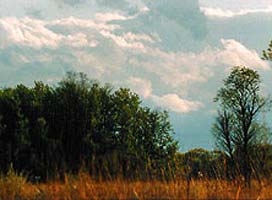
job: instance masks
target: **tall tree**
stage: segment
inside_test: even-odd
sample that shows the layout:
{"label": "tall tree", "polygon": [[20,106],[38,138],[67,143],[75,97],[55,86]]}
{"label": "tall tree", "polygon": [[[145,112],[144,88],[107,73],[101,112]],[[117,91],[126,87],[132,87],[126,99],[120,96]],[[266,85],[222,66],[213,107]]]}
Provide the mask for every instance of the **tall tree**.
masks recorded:
{"label": "tall tree", "polygon": [[[224,86],[219,90],[215,99],[223,109],[233,117],[232,124],[231,123],[232,129],[228,134],[228,130],[222,129],[217,140],[221,139],[223,141],[222,146],[225,145],[231,147],[232,143],[233,143],[235,150],[235,154],[239,157],[236,160],[239,166],[239,169],[243,176],[247,186],[250,186],[251,175],[252,173],[250,153],[253,145],[257,143],[259,134],[257,123],[258,114],[260,113],[262,108],[266,105],[267,101],[260,93],[260,84],[261,82],[259,74],[255,71],[251,69],[242,66],[240,67],[234,67],[231,72],[227,79],[224,80]],[[221,115],[222,120],[227,120],[228,116],[225,114]]]}

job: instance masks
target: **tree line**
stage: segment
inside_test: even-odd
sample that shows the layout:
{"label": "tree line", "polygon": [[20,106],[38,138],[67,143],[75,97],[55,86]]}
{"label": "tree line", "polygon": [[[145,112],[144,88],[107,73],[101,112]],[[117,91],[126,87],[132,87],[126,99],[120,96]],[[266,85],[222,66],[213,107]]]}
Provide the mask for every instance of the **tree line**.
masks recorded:
{"label": "tree line", "polygon": [[23,172],[30,177],[39,177],[43,180],[56,177],[63,178],[65,173],[77,174],[82,167],[88,170],[91,175],[112,178],[116,176],[133,177],[146,177],[161,174],[161,169],[167,169],[177,150],[177,143],[173,138],[174,131],[169,121],[167,112],[155,110],[142,106],[139,96],[128,89],[122,88],[115,90],[109,85],[100,86],[96,81],[90,81],[83,73],[68,73],[66,77],[54,87],[37,81],[33,87],[27,87],[23,85],[19,85],[14,88],[5,88],[0,90],[0,164],[2,172],[6,173],[11,164],[16,171]]}
{"label": "tree line", "polygon": [[76,174],[83,169],[88,171],[92,177],[107,179],[123,178],[128,179],[169,179],[184,178],[189,181],[194,178],[211,178],[233,180],[239,178],[243,179],[246,185],[250,187],[250,181],[253,177],[259,180],[270,177],[272,170],[272,147],[269,140],[270,132],[265,123],[261,121],[261,114],[267,111],[271,104],[270,99],[261,95],[261,80],[257,71],[241,66],[232,68],[229,76],[225,79],[214,100],[218,105],[218,111],[212,131],[216,144],[217,150],[211,151],[200,149],[194,149],[184,153],[178,152],[178,144],[173,137],[174,133],[167,111],[155,110],[142,106],[139,96],[126,88],[113,89],[110,85],[101,85],[95,81],[89,80],[85,74],[71,72],[55,86],[50,86],[37,81],[32,88],[21,84],[11,88],[4,88],[0,90],[0,169],[2,173],[6,173],[11,165],[16,171],[23,172],[33,181],[37,176],[42,180],[48,180],[54,178],[63,179],[66,173]]}

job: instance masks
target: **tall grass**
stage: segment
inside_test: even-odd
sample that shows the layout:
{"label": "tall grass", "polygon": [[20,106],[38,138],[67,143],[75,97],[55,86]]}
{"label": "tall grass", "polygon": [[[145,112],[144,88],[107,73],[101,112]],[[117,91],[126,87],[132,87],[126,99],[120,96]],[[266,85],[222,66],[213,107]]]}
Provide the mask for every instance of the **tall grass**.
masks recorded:
{"label": "tall grass", "polygon": [[177,180],[168,182],[164,181],[127,181],[120,179],[109,181],[100,181],[94,180],[87,174],[81,171],[78,176],[66,175],[64,181],[55,181],[44,183],[34,184],[27,182],[26,178],[19,174],[17,174],[12,170],[5,176],[1,176],[0,181],[0,199],[6,200],[19,199],[36,199],[40,200],[47,199],[65,199],[69,200],[78,199],[272,199],[272,183],[270,186],[269,181],[264,181],[261,185],[256,181],[252,181],[251,188],[244,188],[242,183],[238,181],[229,182],[221,180],[210,180],[206,179],[198,180],[193,180],[188,183],[186,180]]}
{"label": "tall grass", "polygon": [[32,183],[27,182],[27,180],[22,174],[18,174],[14,171],[12,167],[11,167],[8,172],[5,176],[3,175],[0,176],[0,199],[19,199],[23,197],[25,199],[29,199],[33,198],[33,193],[34,195],[36,191],[38,189],[31,184]]}

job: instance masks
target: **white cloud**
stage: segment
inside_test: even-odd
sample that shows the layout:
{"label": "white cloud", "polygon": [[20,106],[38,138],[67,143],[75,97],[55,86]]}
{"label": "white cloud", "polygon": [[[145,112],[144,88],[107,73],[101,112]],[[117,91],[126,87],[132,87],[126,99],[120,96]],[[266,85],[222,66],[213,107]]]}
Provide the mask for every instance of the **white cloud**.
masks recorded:
{"label": "white cloud", "polygon": [[250,14],[261,13],[268,13],[272,14],[272,6],[270,6],[265,8],[249,9],[242,9],[238,11],[234,11],[226,9],[224,9],[217,7],[200,7],[200,9],[206,16],[210,17],[227,18],[238,16],[241,16]]}
{"label": "white cloud", "polygon": [[131,16],[125,16],[121,15],[117,12],[111,12],[113,13],[108,12],[106,13],[98,13],[94,16],[97,16],[95,17],[97,21],[102,22],[108,22],[116,20],[121,20],[121,21],[135,18]]}
{"label": "white cloud", "polygon": [[156,48],[147,48],[144,58],[136,58],[130,59],[130,64],[134,65],[145,70],[146,72],[151,73],[156,76],[166,85],[173,90],[184,96],[188,95],[189,89],[194,85],[207,83],[214,76],[216,71],[221,68],[223,72],[230,67],[235,66],[241,66],[241,65],[259,70],[270,70],[270,65],[261,59],[256,50],[247,48],[239,42],[233,39],[221,39],[222,48],[214,48],[208,47],[200,53],[166,52]]}
{"label": "white cloud", "polygon": [[180,113],[186,113],[190,112],[195,111],[203,107],[203,104],[197,101],[190,101],[183,99],[176,94],[166,94],[161,96],[153,94],[152,91],[152,85],[151,81],[136,77],[130,77],[127,82],[129,87],[135,92],[137,93],[145,99],[149,99],[150,100],[157,106],[161,108],[169,110],[173,112]]}
{"label": "white cloud", "polygon": [[96,47],[98,44],[99,43],[95,40],[91,41],[88,39],[86,34],[82,33],[77,33],[73,35],[69,35],[63,38],[65,39],[62,39],[62,43],[67,46],[67,45],[73,47]]}
{"label": "white cloud", "polygon": [[143,78],[135,77],[130,77],[127,82],[129,87],[135,92],[146,99],[150,97],[152,94],[152,86],[151,81],[142,79]]}
{"label": "white cloud", "polygon": [[54,20],[47,23],[47,26],[52,26],[65,27],[80,28],[84,29],[105,30],[112,31],[120,28],[120,26],[119,25],[109,24],[102,22],[97,21],[92,19],[84,19],[78,18],[71,16],[71,17]]}
{"label": "white cloud", "polygon": [[153,43],[154,41],[149,35],[143,34],[136,34],[131,32],[123,33],[120,36],[112,32],[117,29],[121,29],[122,28],[118,25],[114,24],[108,24],[107,22],[114,20],[127,20],[133,18],[131,17],[126,17],[117,13],[98,13],[96,16],[95,20],[85,20],[72,17],[53,21],[49,23],[48,22],[48,26],[53,26],[72,27],[73,29],[74,30],[79,28],[84,29],[88,31],[91,29],[95,30],[106,39],[111,39],[114,43],[120,47],[125,48],[143,50],[145,49],[145,44],[142,43],[144,42],[148,42]]}
{"label": "white cloud", "polygon": [[120,47],[125,48],[136,49],[140,50],[145,51],[145,45],[142,43],[138,41],[130,41],[125,38],[126,37],[116,35],[109,31],[108,31],[103,30],[99,32],[106,38],[111,39],[113,40],[111,41],[113,41]]}
{"label": "white cloud", "polygon": [[146,13],[150,11],[150,9],[146,6],[142,6],[144,7],[140,8],[140,12],[142,13]]}
{"label": "white cloud", "polygon": [[0,19],[0,26],[1,38],[1,42],[0,46],[3,48],[5,45],[14,44],[37,47],[40,48],[40,47],[47,46],[56,47],[59,41],[63,39],[62,38],[61,36],[45,28],[45,24],[43,21],[31,19],[29,18],[20,19],[14,18],[7,18],[3,19]]}
{"label": "white cloud", "polygon": [[152,73],[156,75],[165,83],[173,88],[177,88],[179,87],[184,89],[189,84],[200,82],[206,82],[208,77],[211,75],[207,66],[204,66],[212,63],[211,55],[208,56],[203,54],[199,54],[178,52],[174,53],[175,52],[165,52],[159,49],[155,48],[148,48],[146,52],[146,59],[137,59],[131,60],[131,64],[141,67],[145,70]]}
{"label": "white cloud", "polygon": [[144,41],[152,43],[155,41],[148,35],[144,34],[135,34],[131,32],[126,32],[128,33],[123,34],[123,38],[128,41]]}
{"label": "white cloud", "polygon": [[[0,47],[4,48],[12,44],[37,48],[49,47],[50,48],[56,48],[60,46],[83,47],[93,47],[97,46],[97,41],[88,39],[86,34],[82,33],[79,33],[64,35],[53,31],[46,27],[50,24],[49,22],[26,17],[21,19],[13,18],[6,18],[0,19],[0,33],[1,31],[0,40]],[[55,22],[52,23],[55,24]]]}
{"label": "white cloud", "polygon": [[257,69],[268,70],[270,70],[270,67],[268,63],[261,59],[256,50],[246,48],[244,45],[233,39],[221,39],[221,42],[224,47],[224,49],[222,50],[217,52],[218,62],[221,62],[226,65],[233,66],[237,66],[241,65]]}
{"label": "white cloud", "polygon": [[[119,25],[108,24],[104,22],[98,22],[95,20],[85,20],[72,17],[50,21],[39,20],[27,17],[23,18],[4,18],[0,19],[0,48],[4,48],[10,45],[18,45],[39,48],[47,47],[52,48],[58,48],[59,46],[82,47],[96,47],[99,42],[95,37],[102,36],[106,40],[108,39],[112,41],[118,46],[122,48],[135,49],[143,51],[145,50],[145,44],[142,42],[154,43],[153,39],[148,35],[144,34],[136,34],[131,32],[123,33],[119,35],[113,33],[113,30],[120,29]],[[65,30],[61,32],[58,30]],[[110,17],[108,17],[107,21]]]}
{"label": "white cloud", "polygon": [[191,101],[185,100],[181,98],[176,94],[165,94],[167,95],[159,96],[154,96],[156,95],[151,96],[151,98],[156,105],[165,109],[167,109],[174,112],[181,113],[187,113],[193,111],[195,111],[203,107],[203,104],[197,101]]}

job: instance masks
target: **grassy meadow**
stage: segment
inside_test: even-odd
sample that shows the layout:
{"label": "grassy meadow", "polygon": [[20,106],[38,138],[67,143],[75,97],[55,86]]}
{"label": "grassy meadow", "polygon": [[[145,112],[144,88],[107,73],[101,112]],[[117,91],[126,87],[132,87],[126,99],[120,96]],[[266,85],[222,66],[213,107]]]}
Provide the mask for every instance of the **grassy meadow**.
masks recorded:
{"label": "grassy meadow", "polygon": [[0,199],[40,199],[38,200],[47,199],[119,199],[199,199],[272,199],[272,185],[267,179],[260,182],[253,180],[250,188],[242,186],[244,185],[242,181],[233,181],[201,179],[188,181],[179,179],[174,181],[127,181],[120,179],[110,181],[94,180],[86,173],[80,171],[79,175],[75,176],[66,175],[64,181],[55,181],[43,183],[36,183],[36,184],[28,182],[26,178],[18,174],[11,170],[6,176],[2,176],[0,180]]}

